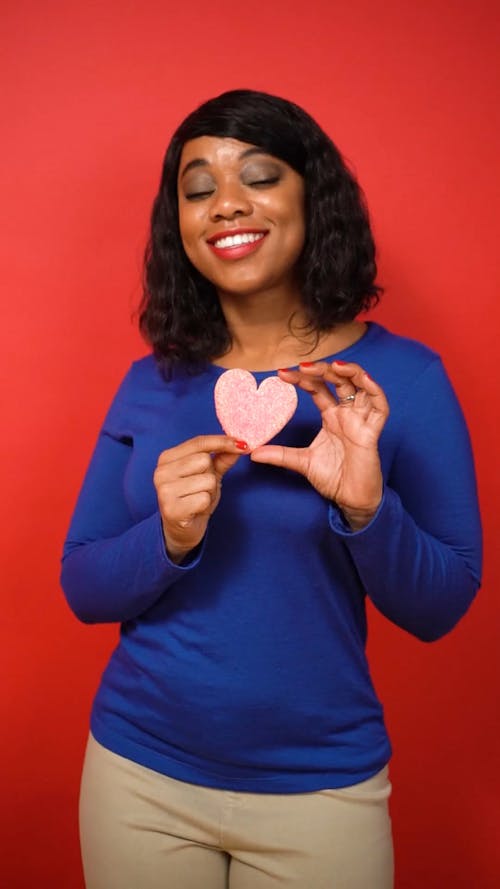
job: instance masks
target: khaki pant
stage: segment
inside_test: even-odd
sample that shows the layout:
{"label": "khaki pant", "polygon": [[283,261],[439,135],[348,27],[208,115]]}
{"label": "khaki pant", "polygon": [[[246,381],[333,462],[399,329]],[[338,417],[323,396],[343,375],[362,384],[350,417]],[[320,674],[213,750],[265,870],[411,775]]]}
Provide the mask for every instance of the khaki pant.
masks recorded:
{"label": "khaki pant", "polygon": [[83,771],[80,804],[81,847],[87,889],[276,889],[283,886],[304,889],[393,889],[393,855],[388,800],[391,790],[387,767],[372,778],[348,788],[296,794],[242,793],[208,788],[177,781],[132,762],[105,749],[90,736]]}

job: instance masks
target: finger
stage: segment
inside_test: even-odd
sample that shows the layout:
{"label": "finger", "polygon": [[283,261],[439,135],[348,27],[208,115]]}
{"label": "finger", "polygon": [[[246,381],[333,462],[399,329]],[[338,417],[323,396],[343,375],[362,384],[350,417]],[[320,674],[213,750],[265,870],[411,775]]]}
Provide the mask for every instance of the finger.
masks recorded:
{"label": "finger", "polygon": [[163,501],[161,497],[159,499],[160,511],[164,520],[171,524],[187,522],[196,516],[208,512],[212,506],[214,497],[207,491],[200,491],[188,495]]}
{"label": "finger", "polygon": [[187,478],[180,479],[174,484],[169,484],[165,489],[170,501],[183,499],[197,493],[206,492],[213,498],[216,494],[220,486],[220,480],[213,471],[209,473],[194,475]]}
{"label": "finger", "polygon": [[306,475],[308,466],[307,449],[293,448],[275,445],[266,445],[257,448],[251,452],[250,458],[253,462],[260,463],[264,463],[292,470],[300,473]]}
{"label": "finger", "polygon": [[178,445],[166,450],[161,453],[157,465],[173,462],[182,458],[201,452],[210,454],[225,452],[240,454],[247,449],[246,443],[237,440],[231,437],[223,435],[202,435],[185,441]]}
{"label": "finger", "polygon": [[[336,386],[350,382],[354,389],[364,387],[364,383],[365,377],[371,379],[365,370],[359,365],[353,362],[346,362],[338,360],[330,363],[324,361],[310,362],[305,362],[299,365],[299,371],[283,371],[283,373],[292,374],[299,374],[310,379],[320,377]],[[290,379],[287,375],[286,379]]]}
{"label": "finger", "polygon": [[376,383],[364,368],[353,362],[348,362],[336,361],[331,364],[327,365],[326,377],[333,382],[336,387],[343,383],[349,382],[356,388],[366,389],[373,393],[382,391],[381,387]]}
{"label": "finger", "polygon": [[176,512],[176,516],[169,517],[174,521],[176,521],[183,527],[187,527],[196,516],[205,514],[209,511],[212,505],[212,498],[208,492],[199,492],[183,499],[182,501],[178,501],[180,507]]}
{"label": "finger", "polygon": [[[320,376],[327,382],[335,386],[336,402],[352,405],[354,400],[352,397],[356,395],[357,388],[355,382],[348,376],[344,376],[336,374],[329,363],[323,361],[319,361],[309,364],[300,365],[300,369],[311,379]],[[341,401],[346,398],[345,402]]]}
{"label": "finger", "polygon": [[320,411],[322,412],[332,405],[336,403],[333,394],[324,381],[321,373],[308,374],[304,374],[300,370],[281,371],[278,373],[283,374],[283,379],[295,385],[305,391],[311,394],[314,402]]}
{"label": "finger", "polygon": [[336,361],[328,366],[326,378],[335,385],[337,391],[341,397],[348,393],[341,387],[346,384],[351,385],[356,391],[361,390],[359,394],[363,393],[363,398],[356,397],[355,406],[365,407],[365,398],[368,397],[370,410],[381,413],[386,417],[389,412],[389,406],[384,391],[373,379],[368,372],[359,365],[353,362],[347,363]]}
{"label": "finger", "polygon": [[[299,365],[299,370],[285,370],[279,372],[283,374],[283,379],[309,392],[321,392],[321,411],[329,406],[337,404],[337,399],[356,394],[356,386],[347,378],[340,377],[334,373],[329,363],[322,361],[315,362],[305,362]],[[327,383],[335,387],[335,399]]]}
{"label": "finger", "polygon": [[378,423],[377,415],[381,415],[385,420],[389,414],[389,405],[383,389],[375,382],[367,372],[360,369],[359,378],[359,384],[361,389],[361,383],[364,396],[369,402],[370,414],[369,413],[370,422]]}
{"label": "finger", "polygon": [[222,479],[228,470],[231,469],[242,455],[241,452],[234,454],[224,452],[217,454],[213,457],[213,465],[215,472],[219,479]]}
{"label": "finger", "polygon": [[277,372],[286,380],[294,383],[301,377],[309,378],[309,379],[325,377],[327,372],[331,367],[330,363],[323,361],[318,361],[314,362],[303,362],[299,364],[297,369],[293,368],[285,369],[281,369]]}
{"label": "finger", "polygon": [[179,478],[185,478],[206,472],[212,468],[212,459],[209,453],[200,452],[171,462],[159,461],[155,473],[155,479],[156,483],[162,483],[170,481],[174,481]]}

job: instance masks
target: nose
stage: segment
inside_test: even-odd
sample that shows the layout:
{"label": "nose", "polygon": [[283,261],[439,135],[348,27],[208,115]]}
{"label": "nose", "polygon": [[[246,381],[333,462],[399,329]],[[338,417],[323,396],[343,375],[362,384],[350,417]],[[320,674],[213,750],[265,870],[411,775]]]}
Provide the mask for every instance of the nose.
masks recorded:
{"label": "nose", "polygon": [[227,182],[220,183],[213,194],[210,209],[210,216],[213,221],[224,219],[230,219],[242,216],[247,216],[251,214],[253,209],[251,202],[246,194],[243,186],[238,182]]}

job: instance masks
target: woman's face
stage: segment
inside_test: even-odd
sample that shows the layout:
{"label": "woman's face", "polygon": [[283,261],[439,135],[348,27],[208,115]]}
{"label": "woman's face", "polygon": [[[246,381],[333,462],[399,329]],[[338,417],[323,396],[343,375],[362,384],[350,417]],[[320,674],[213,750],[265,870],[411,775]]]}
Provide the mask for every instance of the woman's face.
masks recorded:
{"label": "woman's face", "polygon": [[289,165],[255,146],[234,139],[204,136],[187,142],[182,150],[178,180],[179,224],[182,242],[187,256],[200,273],[214,284],[219,293],[247,295],[264,291],[277,286],[294,287],[296,263],[303,247],[305,235],[304,202],[304,180]]}

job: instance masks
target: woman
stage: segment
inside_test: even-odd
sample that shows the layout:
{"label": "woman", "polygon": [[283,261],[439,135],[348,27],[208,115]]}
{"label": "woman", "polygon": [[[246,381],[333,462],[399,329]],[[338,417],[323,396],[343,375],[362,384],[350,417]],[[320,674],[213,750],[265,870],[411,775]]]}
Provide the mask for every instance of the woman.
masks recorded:
{"label": "woman", "polygon": [[[390,620],[423,640],[434,640],[450,630],[468,608],[480,582],[480,529],[470,445],[461,412],[438,356],[426,347],[356,318],[378,298],[373,241],[361,191],[332,142],[302,109],[274,96],[242,90],[226,93],[197,108],[178,128],[167,152],[148,245],[141,327],[154,353],[132,365],[108,413],[78,501],[66,543],[62,579],[70,605],[82,621],[121,621],[121,638],[105,672],[94,704],[81,793],[81,837],[88,889],[191,889],[266,889],[277,884],[315,889],[386,889],[392,885],[392,844],[388,809],[390,744],[365,657],[367,595]],[[230,367],[253,371],[258,382],[275,374],[298,389],[298,410],[273,443],[250,451],[246,443],[220,433],[213,402],[214,383]]]}

